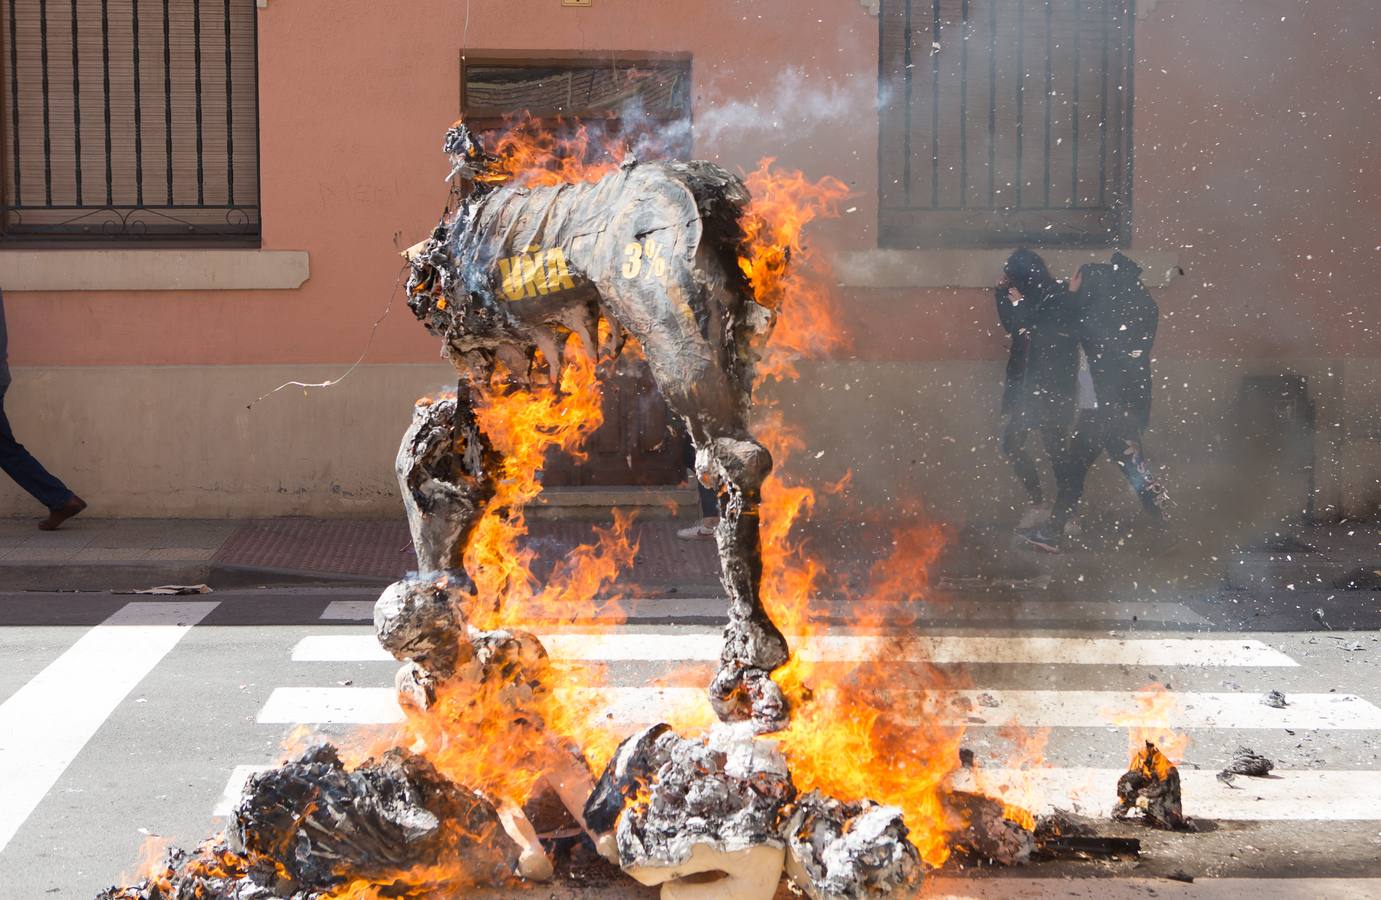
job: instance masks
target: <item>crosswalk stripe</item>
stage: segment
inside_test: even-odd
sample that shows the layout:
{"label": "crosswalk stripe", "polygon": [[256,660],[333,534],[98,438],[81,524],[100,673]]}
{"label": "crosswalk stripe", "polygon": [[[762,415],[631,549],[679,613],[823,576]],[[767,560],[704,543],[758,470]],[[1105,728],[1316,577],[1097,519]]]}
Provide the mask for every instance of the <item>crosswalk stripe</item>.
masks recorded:
{"label": "crosswalk stripe", "polygon": [[[1039,601],[1020,603],[1007,601],[954,599],[917,608],[908,604],[903,611],[917,623],[962,626],[965,620],[1030,624],[1055,621],[1080,623],[1085,626],[1139,621],[1172,625],[1208,625],[1207,619],[1180,603],[1131,601],[1114,603],[1081,601]],[[635,612],[641,616],[661,612],[677,615],[710,614],[721,616],[727,612],[727,601],[678,597],[674,599],[635,598],[601,609],[613,615]],[[318,618],[325,621],[371,621],[373,616],[374,601],[330,601]]]}
{"label": "crosswalk stripe", "polygon": [[[896,639],[873,635],[827,635],[787,640],[804,661],[819,662],[865,661],[884,657],[894,661],[924,661],[950,663],[1175,666],[1291,667],[1299,665],[1287,655],[1255,640],[1099,638],[948,636]],[[716,661],[723,643],[719,633],[649,634],[610,632],[606,633],[544,633],[538,635],[552,658],[588,661]],[[393,660],[372,635],[313,635],[302,638],[292,650],[292,660],[308,662],[385,661]]]}
{"label": "crosswalk stripe", "polygon": [[[1179,767],[1186,815],[1213,820],[1381,820],[1381,772],[1362,770],[1275,770],[1266,778],[1237,777],[1232,788],[1217,781],[1216,772]],[[1124,770],[1107,768],[1059,767],[1022,770],[983,769],[976,780],[967,770],[954,779],[955,787],[982,790],[1041,814],[1056,806],[1097,817],[1107,817],[1116,799],[1116,784]]]}
{"label": "crosswalk stripe", "polygon": [[217,602],[132,602],[90,630],[0,706],[0,849],[4,848],[46,794],[114,710],[180,640],[186,632],[218,606]]}
{"label": "crosswalk stripe", "polygon": [[[1113,691],[969,690],[924,695],[911,711],[911,716],[941,723],[981,726],[1068,727],[1114,727],[1139,715],[1138,693]],[[1241,693],[1173,692],[1167,724],[1173,728],[1381,730],[1381,709],[1356,695],[1292,693],[1284,710],[1264,706],[1257,695]],[[386,724],[402,720],[393,689],[385,687],[275,687],[257,717],[261,724]],[[695,710],[707,702],[702,687],[617,687],[584,691],[591,705],[600,704],[612,723],[631,727],[664,720],[672,710]],[[908,691],[897,690],[898,703],[905,703]]]}
{"label": "crosswalk stripe", "polygon": [[230,815],[239,802],[249,777],[272,768],[268,765],[238,765],[233,768],[226,785],[212,812],[212,817],[225,817]]}
{"label": "crosswalk stripe", "polygon": [[[1218,821],[1368,821],[1381,820],[1381,779],[1376,771],[1352,770],[1277,770],[1268,778],[1238,778],[1234,788],[1220,784],[1212,772],[1180,768],[1186,815]],[[1074,767],[1023,770],[983,769],[977,779],[968,770],[957,773],[951,781],[956,789],[977,789],[1022,806],[1039,815],[1059,806],[1095,818],[1107,818],[1116,799],[1115,788],[1121,769]],[[230,816],[250,776],[271,767],[264,765],[236,765],[211,815],[218,817]]]}
{"label": "crosswalk stripe", "polygon": [[1112,878],[1096,876],[1077,877],[1061,874],[1043,878],[977,878],[927,877],[925,896],[931,900],[1008,900],[1013,897],[1027,897],[1045,900],[1145,900],[1150,896],[1162,900],[1240,900],[1246,896],[1256,900],[1374,900],[1381,895],[1381,878],[1298,878],[1273,876],[1258,878],[1197,878],[1190,884],[1159,878]]}
{"label": "crosswalk stripe", "polygon": [[318,618],[322,620],[372,620],[375,601],[330,601]]}

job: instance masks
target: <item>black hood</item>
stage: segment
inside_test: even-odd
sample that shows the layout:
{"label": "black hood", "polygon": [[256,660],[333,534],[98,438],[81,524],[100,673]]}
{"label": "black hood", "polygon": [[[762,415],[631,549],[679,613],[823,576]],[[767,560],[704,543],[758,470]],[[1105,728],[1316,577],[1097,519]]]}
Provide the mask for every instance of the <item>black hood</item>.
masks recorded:
{"label": "black hood", "polygon": [[1115,272],[1117,282],[1134,282],[1138,280],[1143,270],[1137,263],[1120,252],[1114,252],[1111,258],[1111,267]]}

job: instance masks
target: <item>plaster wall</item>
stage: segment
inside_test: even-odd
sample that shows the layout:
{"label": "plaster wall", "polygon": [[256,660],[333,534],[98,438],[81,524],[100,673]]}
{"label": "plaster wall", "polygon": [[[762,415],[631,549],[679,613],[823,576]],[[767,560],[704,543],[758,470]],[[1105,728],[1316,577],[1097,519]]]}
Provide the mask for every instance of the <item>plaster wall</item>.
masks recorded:
{"label": "plaster wall", "polygon": [[[727,0],[689,5],[596,0],[590,9],[562,8],[556,0],[374,2],[338,0],[328,5],[279,1],[259,10],[263,250],[307,254],[310,275],[297,289],[178,289],[175,279],[119,290],[8,290],[6,296],[16,382],[6,403],[17,432],[106,514],[161,515],[394,513],[389,465],[413,398],[446,379],[433,342],[398,303],[381,325],[358,376],[329,391],[278,395],[243,417],[245,401],[284,380],[316,381],[337,374],[359,355],[400,274],[397,251],[426,234],[444,202],[439,134],[457,115],[460,49],[675,51],[691,53],[696,155],[748,170],[765,154],[815,177],[832,173],[853,186],[852,212],[813,231],[813,246],[842,260],[839,296],[849,347],[818,367],[827,390],[790,389],[818,442],[841,453],[865,433],[877,444],[854,474],[861,492],[912,483],[946,516],[978,515],[1007,498],[962,491],[962,466],[996,429],[997,374],[1005,349],[986,290],[939,275],[924,255],[889,257],[886,279],[848,271],[875,248],[877,23],[865,4],[816,0]],[[1165,0],[1143,9],[1137,25],[1134,235],[1130,252],[1185,271],[1157,291],[1163,316],[1156,361],[1166,382],[1155,424],[1188,470],[1216,439],[1193,428],[1218,420],[1242,373],[1263,368],[1307,370],[1322,405],[1340,395],[1342,418],[1318,439],[1336,462],[1337,507],[1375,508],[1381,383],[1376,346],[1381,307],[1367,287],[1381,281],[1377,129],[1381,21],[1362,0]],[[0,514],[25,510],[29,500],[0,484]],[[841,387],[859,379],[872,387],[867,405]],[[923,456],[937,477],[914,477]]]}

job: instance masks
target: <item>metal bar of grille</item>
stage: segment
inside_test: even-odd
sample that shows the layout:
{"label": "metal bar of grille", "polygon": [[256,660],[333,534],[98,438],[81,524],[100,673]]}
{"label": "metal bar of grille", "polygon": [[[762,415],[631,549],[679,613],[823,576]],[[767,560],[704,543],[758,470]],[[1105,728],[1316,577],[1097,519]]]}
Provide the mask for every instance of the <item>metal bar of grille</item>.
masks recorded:
{"label": "metal bar of grille", "polygon": [[1024,50],[1025,4],[1024,0],[1018,0],[1017,27],[1016,101],[1015,150],[1014,203],[1016,208],[1020,208],[1022,200],[1022,163],[1024,136],[1024,97],[1025,67]]}
{"label": "metal bar of grille", "polygon": [[997,81],[997,21],[996,8],[989,11],[989,95],[987,133],[988,145],[988,182],[989,208],[996,209],[996,148],[997,144],[996,123]]}
{"label": "metal bar of grille", "polygon": [[111,99],[109,41],[108,0],[102,0],[101,7],[104,107],[105,143],[105,167],[106,201],[107,205],[113,205],[113,171],[112,162]]}
{"label": "metal bar of grille", "polygon": [[78,205],[82,203],[82,169],[80,76],[78,34],[78,19],[77,0],[72,0],[71,5],[73,97],[74,157],[75,179],[75,194]]}
{"label": "metal bar of grille", "polygon": [[45,199],[48,204],[52,202],[51,134],[50,123],[48,58],[46,0],[40,0],[40,40],[42,75],[41,91],[42,96]]}
{"label": "metal bar of grille", "polygon": [[173,144],[172,127],[171,70],[170,18],[169,7],[169,0],[163,0],[162,8],[165,116],[165,143],[166,165],[167,203],[170,207],[174,200]]}
{"label": "metal bar of grille", "polygon": [[1133,157],[1133,110],[1135,58],[1135,0],[1126,0],[1125,6],[1126,40],[1126,71],[1122,105],[1123,115],[1121,134],[1124,150],[1124,183],[1120,200],[1119,238],[1124,244],[1131,242],[1131,222],[1130,209],[1134,184]]}
{"label": "metal bar of grille", "polygon": [[905,118],[903,157],[903,177],[904,193],[908,206],[911,202],[912,180],[911,162],[912,156],[912,144],[911,140],[913,88],[912,59],[912,0],[906,0],[906,11],[903,50],[903,64],[905,92],[904,100]]}
{"label": "metal bar of grille", "polygon": [[142,206],[144,201],[143,190],[143,135],[141,99],[140,32],[139,7],[139,0],[132,0],[133,72],[135,161],[136,195],[136,204]]}
{"label": "metal bar of grille", "polygon": [[970,36],[969,0],[961,0],[961,20],[962,18],[960,65],[960,182],[959,205],[962,208],[967,206],[967,180],[968,176],[967,159],[968,154],[967,131],[968,64],[968,45]]}
{"label": "metal bar of grille", "polygon": [[22,202],[19,112],[18,60],[17,46],[17,19],[15,5],[15,0],[10,0],[9,13],[10,62],[11,105],[14,178],[14,195],[16,205]]}
{"label": "metal bar of grille", "polygon": [[203,135],[203,94],[201,48],[201,19],[200,0],[193,0],[194,67],[195,71],[194,91],[195,89],[196,160],[197,201],[199,205],[204,203],[204,158]]}
{"label": "metal bar of grille", "polygon": [[228,201],[233,207],[235,190],[234,175],[234,138],[233,85],[230,0],[224,0],[225,79],[226,109],[225,115],[226,121],[227,187]]}
{"label": "metal bar of grille", "polygon": [[931,45],[930,49],[931,69],[931,91],[932,95],[931,114],[931,160],[932,168],[931,191],[931,206],[938,206],[940,191],[940,163],[939,140],[940,116],[939,74],[940,18],[940,0],[932,0]]}
{"label": "metal bar of grille", "polygon": [[1071,140],[1072,144],[1071,189],[1071,206],[1076,208],[1080,206],[1079,197],[1079,181],[1078,168],[1079,164],[1080,114],[1080,85],[1082,73],[1081,68],[1080,51],[1082,27],[1082,9],[1084,0],[1072,0],[1073,8],[1073,32],[1074,36],[1073,61],[1072,108]]}
{"label": "metal bar of grille", "polygon": [[1052,0],[1044,0],[1046,36],[1045,58],[1044,109],[1044,175],[1043,208],[1050,209],[1051,185],[1053,75],[1053,9]]}
{"label": "metal bar of grille", "polygon": [[1108,98],[1109,89],[1108,82],[1109,60],[1109,23],[1110,15],[1109,4],[1116,0],[1104,0],[1104,10],[1102,34],[1101,89],[1099,133],[1100,148],[1099,153],[1099,206],[1106,206],[1108,115]]}
{"label": "metal bar of grille", "polygon": [[[158,55],[157,36],[149,47],[142,32],[146,25],[157,33],[158,0],[115,0],[10,0],[0,19],[10,30],[8,41],[0,37],[0,70],[11,82],[2,102],[11,106],[5,125],[14,131],[0,158],[7,170],[0,177],[0,240],[173,240],[201,236],[256,239],[259,234],[257,184],[245,166],[257,164],[257,140],[246,140],[246,121],[237,121],[236,100],[257,119],[257,84],[235,79],[255,77],[251,58],[257,50],[257,20],[249,20],[250,33],[238,29],[249,0],[220,0],[219,6],[162,0],[164,188],[152,187],[160,177],[155,168],[145,172],[146,149],[156,146],[159,116],[144,103],[157,103],[157,87],[144,84],[144,58]],[[93,167],[104,168],[104,191],[85,182]],[[206,131],[225,122],[225,141]],[[209,78],[225,79],[222,93]],[[91,133],[104,122],[102,140]],[[195,165],[196,197],[190,183]],[[94,85],[98,65],[102,84]]]}

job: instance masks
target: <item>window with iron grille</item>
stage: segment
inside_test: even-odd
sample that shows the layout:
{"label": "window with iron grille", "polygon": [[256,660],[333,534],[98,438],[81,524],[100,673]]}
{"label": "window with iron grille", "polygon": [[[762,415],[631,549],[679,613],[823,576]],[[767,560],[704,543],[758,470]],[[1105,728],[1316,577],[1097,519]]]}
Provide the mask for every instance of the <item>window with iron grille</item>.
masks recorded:
{"label": "window with iron grille", "polygon": [[0,234],[6,242],[51,243],[257,243],[260,236],[256,24],[255,0],[3,0],[0,47],[0,157],[4,157],[0,192]]}
{"label": "window with iron grille", "polygon": [[1132,158],[1132,87],[1134,0],[882,0],[880,18],[880,180],[879,241],[889,248],[986,247],[1019,244],[1105,246],[1126,242],[1130,227]]}

